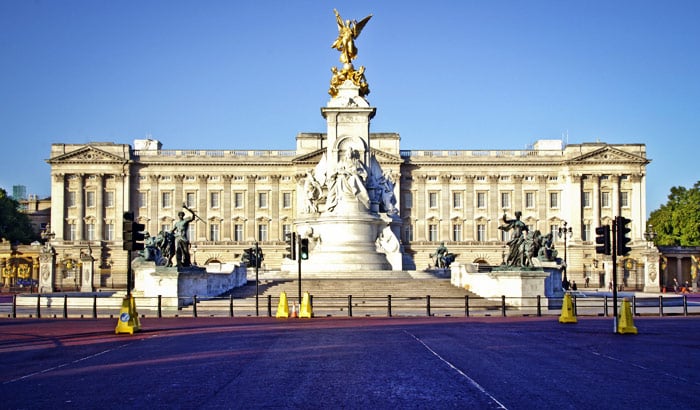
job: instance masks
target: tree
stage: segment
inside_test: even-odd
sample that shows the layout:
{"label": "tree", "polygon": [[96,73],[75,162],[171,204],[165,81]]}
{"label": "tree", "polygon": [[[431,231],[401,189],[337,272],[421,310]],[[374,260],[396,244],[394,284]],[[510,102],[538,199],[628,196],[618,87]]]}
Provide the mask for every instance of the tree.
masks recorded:
{"label": "tree", "polygon": [[19,210],[19,203],[14,199],[8,196],[6,191],[0,187],[0,238],[6,239],[13,243],[19,243],[28,244],[38,239],[38,235],[34,231],[28,216]]}
{"label": "tree", "polygon": [[668,197],[668,202],[656,210],[651,213],[649,221],[657,235],[655,241],[655,245],[668,246],[700,246],[700,181],[697,181],[691,189],[687,189],[684,187],[672,187],[671,192]]}

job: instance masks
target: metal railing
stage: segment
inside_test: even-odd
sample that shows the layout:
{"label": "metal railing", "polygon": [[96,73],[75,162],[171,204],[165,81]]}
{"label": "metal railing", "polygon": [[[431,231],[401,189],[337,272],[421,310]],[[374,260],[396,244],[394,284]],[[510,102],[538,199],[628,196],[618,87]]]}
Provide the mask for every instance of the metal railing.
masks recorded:
{"label": "metal railing", "polygon": [[[526,298],[501,296],[500,298],[465,297],[405,296],[312,296],[310,302],[314,317],[330,317],[345,316],[349,317],[372,316],[384,317],[427,316],[477,317],[496,316],[540,316],[560,314],[563,298],[545,298],[541,296]],[[196,296],[176,300],[161,297],[135,298],[138,315],[145,318],[185,317],[275,317],[280,299],[271,295],[262,296],[257,304],[253,298],[237,299],[231,296],[201,299]],[[12,295],[11,303],[7,298],[0,301],[0,318],[93,318],[118,317],[123,299],[116,297],[78,296],[47,294]],[[700,299],[689,299],[687,295],[671,296],[631,297],[631,310],[635,316],[677,316],[700,315]],[[575,315],[580,316],[610,316],[613,311],[613,298],[608,296],[596,297],[578,297],[574,295],[572,299]],[[618,305],[622,304],[622,298],[618,298]],[[295,301],[289,301],[290,311],[292,305]]]}

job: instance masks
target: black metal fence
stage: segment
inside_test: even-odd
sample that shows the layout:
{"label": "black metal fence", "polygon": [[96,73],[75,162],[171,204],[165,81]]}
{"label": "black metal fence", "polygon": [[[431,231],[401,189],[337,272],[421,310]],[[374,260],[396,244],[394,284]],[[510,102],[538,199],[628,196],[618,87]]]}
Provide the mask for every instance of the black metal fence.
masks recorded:
{"label": "black metal fence", "polygon": [[[363,316],[391,317],[420,316],[484,317],[489,316],[540,316],[561,314],[562,298],[545,298],[541,296],[526,298],[501,296],[500,298],[462,297],[401,296],[369,297],[348,295],[344,297],[310,296],[310,304],[314,317]],[[182,317],[275,317],[281,299],[268,295],[257,299],[236,299],[230,296],[224,297],[201,299],[195,296],[180,300],[169,298],[134,298],[138,315],[143,318]],[[83,296],[47,294],[14,295],[0,301],[0,317],[13,318],[91,318],[118,317],[122,300],[116,297]],[[661,296],[634,296],[629,298],[634,316],[700,315],[700,298],[690,298],[686,295]],[[576,316],[610,316],[613,311],[613,298],[609,296],[582,297],[575,295],[571,297]],[[287,305],[290,312],[300,307],[293,301]],[[618,307],[622,302],[622,298],[618,298]]]}

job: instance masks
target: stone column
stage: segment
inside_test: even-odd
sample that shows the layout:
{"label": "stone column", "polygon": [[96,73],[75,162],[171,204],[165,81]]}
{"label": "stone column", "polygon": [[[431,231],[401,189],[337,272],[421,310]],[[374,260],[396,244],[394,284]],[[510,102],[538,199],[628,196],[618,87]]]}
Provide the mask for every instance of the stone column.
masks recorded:
{"label": "stone column", "polygon": [[602,226],[601,215],[600,187],[600,175],[591,175],[590,179],[592,183],[591,204],[593,213],[593,222],[598,226]]}
{"label": "stone column", "polygon": [[96,199],[96,208],[95,240],[100,241],[104,240],[103,227],[105,222],[104,219],[105,210],[104,207],[104,176],[101,174],[96,174]]}
{"label": "stone column", "polygon": [[271,175],[268,177],[272,180],[271,200],[269,205],[271,220],[268,229],[268,241],[278,241],[282,236],[279,220],[280,212],[280,186],[279,188],[281,175]]}
{"label": "stone column", "polygon": [[[632,225],[636,225],[636,227],[631,232],[633,241],[642,240],[646,224],[645,191],[643,182],[644,178],[643,174],[634,174],[629,176],[632,186],[632,191],[628,199],[630,204]],[[636,220],[638,223],[634,224]]]}
{"label": "stone column", "polygon": [[475,175],[465,175],[465,194],[464,203],[465,209],[464,217],[465,221],[464,232],[464,241],[474,241],[475,239],[474,221],[475,215],[475,207],[474,203],[475,199],[474,184]]}
{"label": "stone column", "polygon": [[579,174],[570,175],[571,180],[571,184],[568,184],[571,195],[571,203],[569,203],[567,207],[569,210],[570,225],[573,231],[573,235],[570,239],[570,243],[573,244],[582,240],[585,226],[582,216],[583,215],[582,192],[582,176]]}
{"label": "stone column", "polygon": [[254,241],[257,239],[256,224],[256,209],[257,204],[256,197],[256,187],[257,175],[248,175],[246,178],[247,185],[246,190],[246,221],[244,230],[245,230],[244,234],[247,241]]}
{"label": "stone column", "polygon": [[85,215],[85,174],[78,174],[76,175],[78,182],[78,189],[76,197],[76,202],[77,214],[76,221],[77,219],[76,230],[76,236],[73,240],[81,241],[85,239],[84,235]]}
{"label": "stone column", "polygon": [[[487,218],[493,221],[499,220],[502,215],[499,208],[499,184],[500,176],[496,175],[487,177],[489,178],[489,190],[488,209]],[[498,228],[497,230],[498,223],[487,223],[486,241],[500,241]]]}
{"label": "stone column", "polygon": [[442,240],[452,240],[451,229],[450,212],[452,208],[452,199],[451,197],[452,193],[450,189],[450,182],[452,177],[449,173],[445,175],[440,175],[441,189],[441,195],[439,207],[439,217],[440,221],[439,232],[439,237]]}
{"label": "stone column", "polygon": [[[198,175],[198,189],[199,193],[198,198],[198,203],[196,211],[198,216],[204,221],[208,221],[208,203],[209,199],[208,184],[209,175]],[[206,223],[200,222],[196,219],[192,221],[195,227],[195,233],[197,240],[204,241],[208,240],[208,227]],[[178,206],[182,206],[181,202]],[[198,229],[201,225],[202,229]]]}
{"label": "stone column", "polygon": [[415,177],[416,182],[416,193],[415,204],[417,218],[414,233],[414,241],[425,241],[427,237],[426,232],[427,227],[426,220],[427,216],[426,201],[426,185],[427,175],[422,174]]}
{"label": "stone column", "polygon": [[[150,202],[148,210],[148,218],[150,222],[148,229],[150,233],[152,228],[154,228],[153,224],[155,223],[155,231],[151,231],[155,234],[160,231],[159,222],[159,217],[158,213],[161,208],[159,186],[160,175],[149,175],[148,179],[149,185],[150,196],[149,200]],[[172,209],[176,209],[174,205]]]}
{"label": "stone column", "polygon": [[536,204],[538,224],[539,226],[535,228],[538,229],[545,235],[550,232],[550,228],[548,225],[547,217],[548,203],[547,205],[548,200],[547,183],[548,177],[545,175],[536,176],[539,188],[537,193]]}
{"label": "stone column", "polygon": [[55,238],[59,240],[64,240],[66,208],[65,207],[65,174],[59,173],[61,174],[52,174],[53,182],[51,188],[52,202],[50,226],[56,235]]}
{"label": "stone column", "polygon": [[232,234],[232,199],[231,182],[234,176],[230,175],[223,175],[223,196],[221,205],[223,208],[223,216],[221,237],[223,241],[231,241],[233,237]]}
{"label": "stone column", "polygon": [[[179,175],[174,175],[173,177],[175,181],[175,188],[173,196],[174,198],[173,209],[180,209],[184,201],[184,192],[183,183],[185,176],[181,174]],[[160,231],[159,226],[156,232]],[[159,221],[155,222],[159,225]],[[177,215],[173,215],[174,218]]]}
{"label": "stone column", "polygon": [[611,199],[611,208],[614,216],[621,216],[620,197],[620,175],[618,174],[616,175],[610,175],[610,179],[612,188]]}

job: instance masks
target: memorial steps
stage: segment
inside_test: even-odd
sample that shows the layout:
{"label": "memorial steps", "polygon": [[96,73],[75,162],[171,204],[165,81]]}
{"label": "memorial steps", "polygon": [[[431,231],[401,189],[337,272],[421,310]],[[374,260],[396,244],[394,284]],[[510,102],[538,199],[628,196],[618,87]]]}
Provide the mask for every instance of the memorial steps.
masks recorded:
{"label": "memorial steps", "polygon": [[[498,303],[491,303],[464,289],[452,285],[448,277],[437,277],[431,272],[384,271],[378,272],[349,273],[340,278],[310,278],[303,274],[301,284],[302,295],[306,291],[312,296],[314,317],[333,316],[372,316],[388,316],[390,308],[393,316],[426,316],[430,309],[430,315],[441,316],[464,316],[466,297],[482,306],[488,305],[489,310],[498,308]],[[293,303],[299,304],[299,280],[286,274],[279,278],[279,273],[266,273],[258,274],[258,315],[268,316],[268,303],[271,308],[272,316],[276,314],[281,293],[285,292],[291,312]],[[246,285],[235,289],[219,298],[199,301],[197,305],[198,315],[213,315],[218,310],[227,308],[232,300],[234,316],[255,316],[256,296],[256,286],[254,273]],[[181,315],[189,315],[193,307],[189,306],[182,309]]]}

